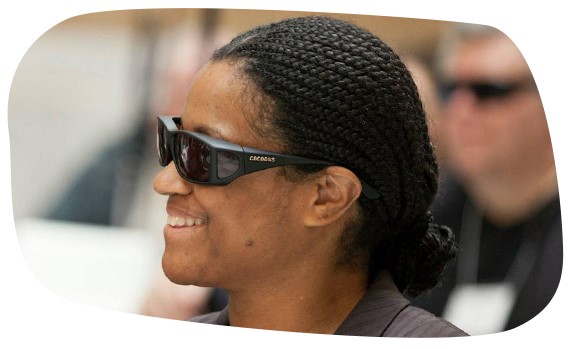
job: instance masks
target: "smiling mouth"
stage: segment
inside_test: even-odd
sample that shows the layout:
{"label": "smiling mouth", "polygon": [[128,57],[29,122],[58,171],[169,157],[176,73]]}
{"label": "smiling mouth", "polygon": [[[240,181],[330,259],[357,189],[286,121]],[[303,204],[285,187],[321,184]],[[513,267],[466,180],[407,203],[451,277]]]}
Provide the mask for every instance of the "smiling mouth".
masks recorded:
{"label": "smiling mouth", "polygon": [[199,218],[186,217],[168,216],[167,219],[167,224],[172,227],[187,227],[200,226],[205,225],[205,221]]}

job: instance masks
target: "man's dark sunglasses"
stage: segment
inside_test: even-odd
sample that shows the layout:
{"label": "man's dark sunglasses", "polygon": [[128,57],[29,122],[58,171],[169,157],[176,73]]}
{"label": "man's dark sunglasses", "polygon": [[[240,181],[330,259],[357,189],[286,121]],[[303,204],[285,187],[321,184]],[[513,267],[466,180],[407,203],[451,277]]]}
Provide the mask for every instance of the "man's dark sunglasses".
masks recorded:
{"label": "man's dark sunglasses", "polygon": [[528,89],[536,88],[534,81],[530,78],[522,80],[509,82],[481,81],[451,81],[445,82],[440,85],[440,95],[443,101],[448,101],[454,92],[460,89],[469,90],[477,99],[477,100],[482,102],[491,100],[500,99],[510,96],[516,92]]}
{"label": "man's dark sunglasses", "polygon": [[[211,185],[226,185],[241,176],[274,167],[290,165],[314,165],[331,166],[336,164],[331,162],[281,154],[242,146],[196,132],[182,130],[181,117],[158,116],[157,145],[160,165],[164,167],[173,161],[180,176],[186,180],[193,183]],[[381,194],[365,182],[361,181],[363,195],[370,199],[377,199]]]}

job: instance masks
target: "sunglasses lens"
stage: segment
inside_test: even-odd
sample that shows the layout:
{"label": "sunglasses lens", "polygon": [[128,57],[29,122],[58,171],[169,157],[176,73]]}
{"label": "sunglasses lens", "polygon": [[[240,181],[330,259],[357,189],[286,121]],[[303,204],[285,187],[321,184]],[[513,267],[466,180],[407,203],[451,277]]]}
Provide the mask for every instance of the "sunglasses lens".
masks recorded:
{"label": "sunglasses lens", "polygon": [[499,99],[507,97],[524,86],[526,86],[522,83],[512,83],[490,82],[458,82],[453,81],[451,82],[445,83],[440,86],[440,95],[443,101],[448,101],[457,90],[463,90],[469,92],[476,97],[478,101],[485,101],[495,99]]}
{"label": "sunglasses lens", "polygon": [[168,137],[168,133],[166,128],[160,120],[158,124],[157,137],[157,149],[159,157],[159,161],[161,166],[166,166],[172,160],[170,156],[170,152],[168,150],[168,146],[167,141]]}
{"label": "sunglasses lens", "polygon": [[217,175],[220,179],[229,177],[233,175],[238,171],[240,162],[239,158],[236,154],[229,152],[223,151],[217,152]]}
{"label": "sunglasses lens", "polygon": [[439,93],[442,100],[445,101],[449,100],[450,97],[452,93],[456,90],[458,85],[455,83],[445,83],[447,84],[442,84],[439,89]]}
{"label": "sunglasses lens", "polygon": [[470,88],[477,97],[478,99],[483,100],[494,98],[499,98],[504,97],[512,93],[517,87],[512,84],[490,83],[480,83],[471,85]]}
{"label": "sunglasses lens", "polygon": [[182,176],[194,182],[208,183],[210,164],[210,147],[206,144],[186,134],[177,134],[174,141],[176,158],[175,163]]}

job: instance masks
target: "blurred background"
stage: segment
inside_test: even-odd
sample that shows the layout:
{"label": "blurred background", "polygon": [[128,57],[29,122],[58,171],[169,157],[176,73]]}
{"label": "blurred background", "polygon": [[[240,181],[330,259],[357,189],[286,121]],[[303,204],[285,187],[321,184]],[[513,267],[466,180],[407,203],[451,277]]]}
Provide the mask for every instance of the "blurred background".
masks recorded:
{"label": "blurred background", "polygon": [[[56,294],[74,301],[115,310],[159,316],[163,313],[145,308],[149,298],[184,299],[196,296],[197,302],[203,302],[205,294],[195,290],[163,292],[165,283],[161,268],[166,199],[153,192],[152,179],[160,169],[155,148],[155,117],[160,114],[180,114],[192,75],[207,61],[212,51],[237,34],[254,26],[288,17],[318,14],[286,11],[213,9],[162,9],[158,10],[131,10],[95,13],[71,18],[50,29],[33,44],[22,59],[14,77],[9,99],[8,121],[10,138],[13,204],[16,231],[27,263],[40,282]],[[450,22],[374,16],[330,14],[354,22],[371,30],[397,51],[409,66],[424,101],[437,154],[444,164],[437,124],[441,109],[436,81],[432,75],[433,60],[444,34],[455,24]],[[173,313],[164,312],[164,317],[185,319],[192,311],[180,312],[182,301],[172,303]],[[211,304],[208,308],[215,309],[221,305]]]}

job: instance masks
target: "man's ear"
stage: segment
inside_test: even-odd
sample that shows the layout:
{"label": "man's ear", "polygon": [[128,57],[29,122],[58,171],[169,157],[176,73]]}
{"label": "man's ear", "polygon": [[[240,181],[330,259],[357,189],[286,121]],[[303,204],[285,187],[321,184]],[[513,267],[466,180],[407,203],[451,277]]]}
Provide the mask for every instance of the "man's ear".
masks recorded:
{"label": "man's ear", "polygon": [[324,173],[315,179],[314,193],[312,200],[304,218],[305,225],[309,227],[317,227],[326,225],[332,223],[340,218],[349,210],[360,195],[362,187],[358,177],[351,171],[343,167],[335,166],[329,166]]}

